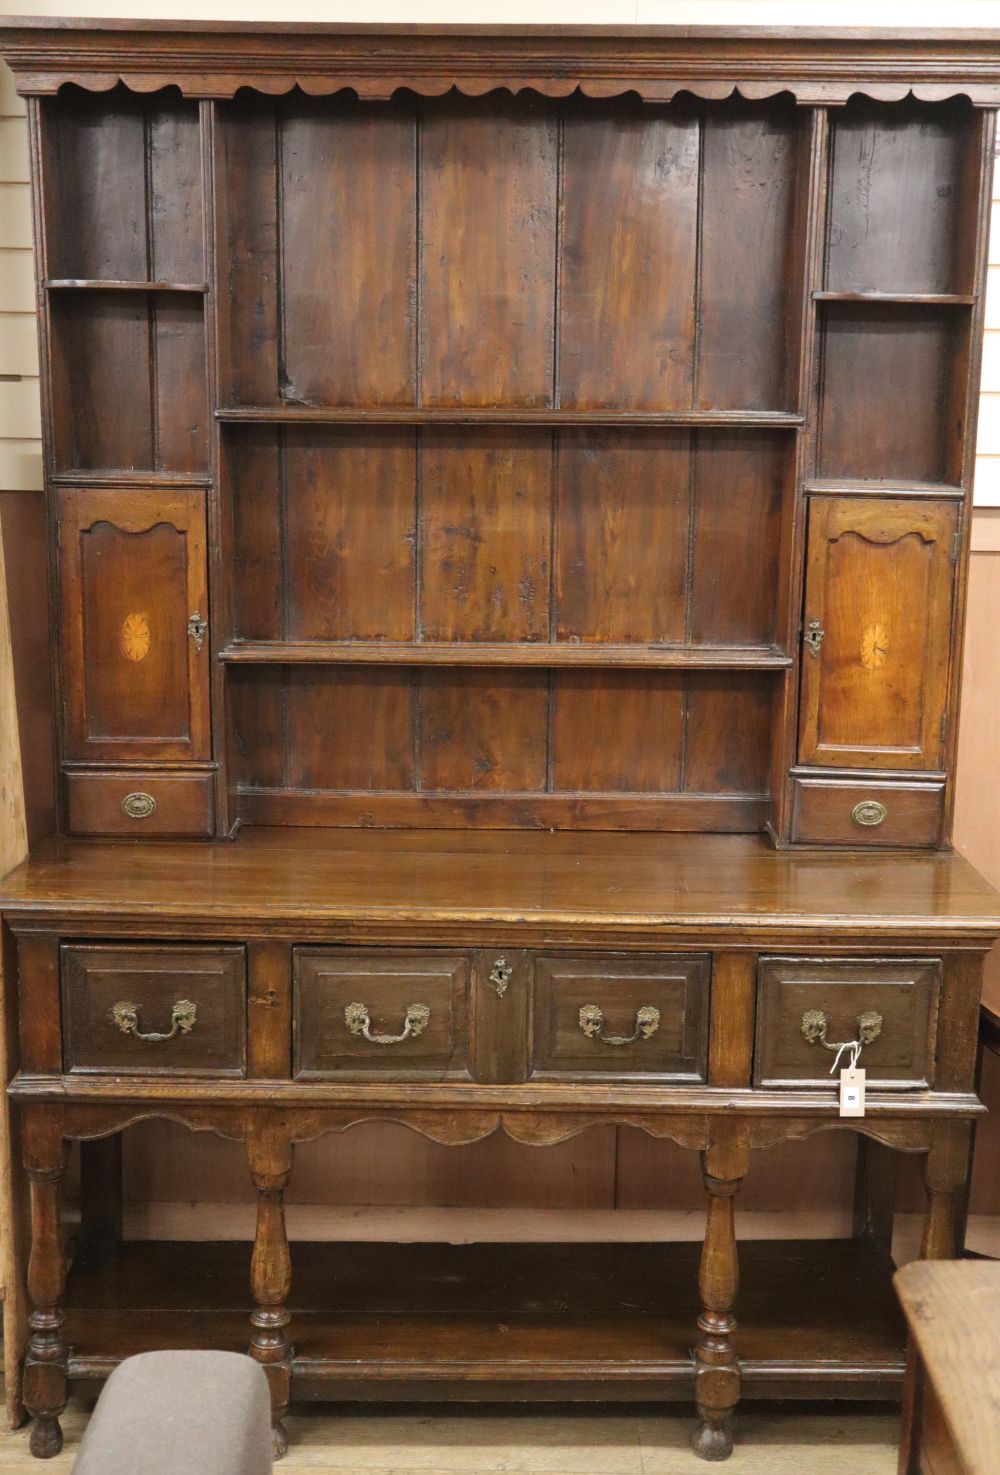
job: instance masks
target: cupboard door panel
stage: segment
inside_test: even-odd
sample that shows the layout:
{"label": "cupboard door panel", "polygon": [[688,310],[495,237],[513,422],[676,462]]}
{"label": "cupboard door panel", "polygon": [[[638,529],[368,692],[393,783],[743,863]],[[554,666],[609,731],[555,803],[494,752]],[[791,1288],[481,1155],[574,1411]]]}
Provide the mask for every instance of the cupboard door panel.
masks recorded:
{"label": "cupboard door panel", "polygon": [[[951,503],[832,498],[814,499],[810,508],[804,618],[803,689],[799,761],[837,766],[934,770],[941,766],[949,661],[949,631],[954,578],[953,557],[959,510]],[[817,650],[809,649],[808,636],[822,631]]]}
{"label": "cupboard door panel", "polygon": [[58,504],[66,757],[122,761],[147,759],[196,760],[210,757],[208,634],[190,633],[188,623],[193,615],[208,620],[204,497],[199,491],[93,491],[73,489],[60,492]]}

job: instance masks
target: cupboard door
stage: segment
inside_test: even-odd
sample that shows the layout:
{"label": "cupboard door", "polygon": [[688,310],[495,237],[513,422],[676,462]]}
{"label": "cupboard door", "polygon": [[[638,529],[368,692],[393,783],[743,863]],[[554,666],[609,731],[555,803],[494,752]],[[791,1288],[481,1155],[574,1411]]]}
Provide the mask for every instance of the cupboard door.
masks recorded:
{"label": "cupboard door", "polygon": [[201,760],[210,757],[209,658],[204,494],[196,490],[69,490],[59,493],[59,563],[64,685],[65,757],[73,759],[112,760]]}
{"label": "cupboard door", "polygon": [[842,767],[939,770],[943,757],[958,509],[952,502],[850,498],[812,498],[809,516],[799,761]]}

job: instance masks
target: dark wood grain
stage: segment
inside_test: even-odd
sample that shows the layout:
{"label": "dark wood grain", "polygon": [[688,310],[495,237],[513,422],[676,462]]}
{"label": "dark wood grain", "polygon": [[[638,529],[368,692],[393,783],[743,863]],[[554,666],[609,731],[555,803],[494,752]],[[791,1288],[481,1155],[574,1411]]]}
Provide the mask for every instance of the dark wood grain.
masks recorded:
{"label": "dark wood grain", "polygon": [[301,99],[280,109],[281,297],[283,348],[281,398],[294,403],[380,405],[415,402],[416,258],[416,118],[411,110],[327,104]]}
{"label": "dark wood grain", "polygon": [[[832,135],[832,158],[826,283],[830,289],[842,292],[951,293],[967,291],[973,273],[971,256],[960,254],[969,241],[961,233],[961,222],[971,204],[963,187],[963,158],[968,149],[973,116],[958,102],[932,111],[913,102],[889,108],[858,97],[835,119]],[[919,219],[920,230],[909,230],[907,221]]]}
{"label": "dark wood grain", "polygon": [[426,671],[420,678],[419,777],[423,789],[449,791],[472,790],[542,790],[546,785],[548,681],[544,674],[509,671],[502,676],[490,671]]}
{"label": "dark wood grain", "polygon": [[560,278],[560,404],[568,408],[677,409],[691,406],[693,388],[699,149],[699,124],[695,110],[682,107],[645,113],[621,105],[614,110],[569,113],[564,124],[562,187],[563,209]]}
{"label": "dark wood grain", "polygon": [[[964,419],[956,423],[952,408],[953,384],[968,329],[968,309],[885,305],[827,304],[822,321],[823,402],[820,418],[819,472],[824,476],[878,481],[881,477],[954,484],[960,480],[961,462],[957,452],[965,435]],[[882,396],[866,392],[870,385],[892,385],[892,395]]]}
{"label": "dark wood grain", "polygon": [[[206,464],[205,348],[200,305],[192,307],[181,294],[136,294],[108,291],[61,293],[51,308],[54,390],[67,409],[56,428],[56,463],[59,470],[120,469],[155,472],[204,472]],[[128,384],[129,394],[121,394],[121,385]]]}
{"label": "dark wood grain", "polygon": [[549,107],[489,100],[472,108],[443,106],[425,114],[421,124],[420,263],[419,267],[421,404],[542,406],[551,402],[553,368],[553,312],[555,268],[557,129]]}
{"label": "dark wood grain", "polygon": [[413,432],[363,429],[354,432],[295,430],[283,435],[279,465],[286,607],[285,634],[292,639],[413,639],[415,631],[416,464]]}
{"label": "dark wood grain", "polygon": [[690,435],[681,430],[632,434],[613,431],[568,432],[559,439],[556,528],[557,532],[555,634],[559,640],[606,644],[625,641],[684,642],[690,488]]}
{"label": "dark wood grain", "polygon": [[796,363],[791,344],[795,320],[795,303],[801,291],[795,265],[796,221],[799,193],[805,188],[799,143],[801,122],[793,108],[772,103],[706,111],[703,124],[700,240],[698,374],[694,403],[700,408],[780,408],[793,403]]}
{"label": "dark wood grain", "polygon": [[[667,792],[680,790],[685,719],[685,686],[684,677],[637,672],[597,674],[558,672],[553,679],[552,742],[552,783],[557,790]],[[649,732],[656,732],[656,743],[646,740]]]}
{"label": "dark wood grain", "polygon": [[549,628],[551,440],[543,431],[428,431],[422,436],[419,528],[420,554],[419,634],[438,640],[545,639]]}

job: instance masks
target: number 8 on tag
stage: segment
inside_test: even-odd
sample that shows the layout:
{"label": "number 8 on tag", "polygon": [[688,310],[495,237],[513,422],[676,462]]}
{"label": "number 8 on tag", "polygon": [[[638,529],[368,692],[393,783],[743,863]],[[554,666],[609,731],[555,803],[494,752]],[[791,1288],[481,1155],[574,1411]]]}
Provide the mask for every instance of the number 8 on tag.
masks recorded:
{"label": "number 8 on tag", "polygon": [[839,1114],[841,1118],[857,1118],[865,1116],[865,1070],[856,1068],[841,1070],[840,1078]]}

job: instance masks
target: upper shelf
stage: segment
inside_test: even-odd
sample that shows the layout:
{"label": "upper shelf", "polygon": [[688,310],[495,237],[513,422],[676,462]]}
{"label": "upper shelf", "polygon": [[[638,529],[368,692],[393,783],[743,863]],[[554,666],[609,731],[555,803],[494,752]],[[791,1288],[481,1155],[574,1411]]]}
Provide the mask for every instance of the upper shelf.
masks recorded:
{"label": "upper shelf", "polygon": [[787,429],[802,426],[805,417],[791,412],[759,411],[677,411],[635,412],[604,409],[583,411],[552,408],[533,409],[462,407],[395,407],[276,405],[270,406],[224,407],[216,411],[216,418],[224,423],[333,424],[443,425],[616,426],[722,426]]}

